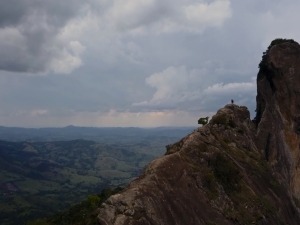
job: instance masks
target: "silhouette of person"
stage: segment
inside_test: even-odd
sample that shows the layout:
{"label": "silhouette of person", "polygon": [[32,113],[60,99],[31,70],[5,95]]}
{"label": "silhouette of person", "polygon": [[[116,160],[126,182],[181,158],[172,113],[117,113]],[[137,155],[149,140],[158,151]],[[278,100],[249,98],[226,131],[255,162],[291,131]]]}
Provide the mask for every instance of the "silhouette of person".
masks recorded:
{"label": "silhouette of person", "polygon": [[234,100],[232,98],[231,100],[231,104],[234,104]]}

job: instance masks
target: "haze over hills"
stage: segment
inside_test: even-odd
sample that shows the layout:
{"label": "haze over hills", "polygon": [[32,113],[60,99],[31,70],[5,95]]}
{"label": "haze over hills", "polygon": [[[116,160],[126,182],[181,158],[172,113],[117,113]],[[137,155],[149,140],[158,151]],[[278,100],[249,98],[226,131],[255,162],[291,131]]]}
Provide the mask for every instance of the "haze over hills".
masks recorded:
{"label": "haze over hills", "polygon": [[[197,127],[165,127],[149,128],[127,127],[79,127],[71,125],[66,127],[60,128],[30,128],[12,127],[8,127],[0,126],[0,134],[1,140],[15,141],[64,141],[68,140],[81,139],[97,141],[103,141],[111,139],[115,139],[115,141],[118,136],[118,141],[122,141],[122,138],[127,139],[125,138],[136,137],[138,142],[139,138],[153,137],[161,137],[159,136],[168,137],[180,137],[180,135],[184,134],[191,131]],[[197,122],[195,120],[195,125]]]}
{"label": "haze over hills", "polygon": [[8,224],[24,224],[28,220],[39,217],[48,216],[53,214],[85,199],[88,195],[100,192],[105,188],[124,185],[140,174],[146,164],[158,156],[164,153],[165,146],[179,139],[184,135],[191,132],[194,128],[155,128],[151,129],[135,128],[94,128],[69,126],[64,128],[44,128],[36,129],[0,127],[0,176],[0,213],[1,225]]}

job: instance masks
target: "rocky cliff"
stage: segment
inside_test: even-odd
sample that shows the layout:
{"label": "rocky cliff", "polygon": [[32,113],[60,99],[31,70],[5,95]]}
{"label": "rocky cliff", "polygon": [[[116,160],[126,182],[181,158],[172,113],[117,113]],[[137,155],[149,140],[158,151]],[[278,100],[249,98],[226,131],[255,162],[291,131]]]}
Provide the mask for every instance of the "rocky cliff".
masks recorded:
{"label": "rocky cliff", "polygon": [[233,104],[227,105],[216,113],[207,125],[199,128],[176,144],[167,147],[166,155],[149,164],[142,175],[121,192],[110,197],[101,207],[98,218],[101,225],[157,225],[246,224],[300,224],[299,212],[297,207],[300,197],[300,176],[298,168],[299,161],[300,103],[299,99],[300,77],[300,46],[293,40],[280,40],[273,41],[263,57],[257,79],[258,90],[257,97],[257,113],[255,121],[251,121],[249,112],[246,107]]}
{"label": "rocky cliff", "polygon": [[300,63],[300,45],[292,40],[286,40],[278,39],[273,41],[264,55],[262,60],[257,78],[257,114],[256,118],[257,128],[257,145],[264,153],[266,159],[272,167],[279,181],[287,186],[294,197],[297,199],[296,202],[300,201],[300,172],[299,168],[300,162],[300,152],[299,148],[300,144]]}

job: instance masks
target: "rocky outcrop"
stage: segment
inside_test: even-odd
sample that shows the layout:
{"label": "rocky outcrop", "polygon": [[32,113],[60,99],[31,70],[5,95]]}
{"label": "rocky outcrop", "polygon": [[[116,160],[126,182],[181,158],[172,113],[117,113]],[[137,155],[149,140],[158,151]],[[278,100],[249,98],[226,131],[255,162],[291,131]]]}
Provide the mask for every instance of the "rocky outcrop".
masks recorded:
{"label": "rocky outcrop", "polygon": [[300,108],[300,45],[292,40],[277,39],[273,41],[264,55],[261,63],[257,79],[257,114],[256,118],[257,128],[257,145],[263,152],[265,157],[273,168],[279,181],[287,186],[295,198],[300,200],[300,169],[298,168],[300,164]]}
{"label": "rocky outcrop", "polygon": [[298,167],[299,158],[300,104],[297,87],[300,87],[300,46],[292,40],[277,40],[270,45],[262,60],[257,80],[258,87],[257,102],[257,114],[254,122],[250,120],[250,115],[247,107],[230,104],[219,110],[205,126],[199,128],[176,144],[168,146],[165,156],[155,160],[148,165],[142,175],[121,192],[110,197],[100,208],[98,217],[100,225],[160,225],[243,224],[300,224],[300,220],[297,204],[299,197],[300,187]]}

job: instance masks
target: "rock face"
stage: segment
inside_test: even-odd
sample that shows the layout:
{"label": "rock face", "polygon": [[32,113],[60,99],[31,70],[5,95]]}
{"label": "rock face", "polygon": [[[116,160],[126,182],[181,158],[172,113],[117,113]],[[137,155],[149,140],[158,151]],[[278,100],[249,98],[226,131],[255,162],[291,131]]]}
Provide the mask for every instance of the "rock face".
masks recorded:
{"label": "rock face", "polygon": [[251,122],[249,112],[246,107],[230,104],[219,110],[205,126],[199,128],[176,144],[168,146],[165,156],[159,158],[148,165],[143,174],[120,193],[112,196],[101,206],[98,217],[100,225],[158,225],[251,224],[300,224],[299,212],[297,206],[300,190],[300,186],[298,165],[299,161],[300,103],[299,99],[300,77],[300,46],[295,42],[288,40],[278,40],[271,44],[260,65],[260,69],[257,80],[258,87],[257,102],[257,113],[255,122]]}
{"label": "rock face", "polygon": [[257,87],[258,92],[257,99],[257,114],[256,118],[257,128],[257,146],[264,151],[265,157],[273,168],[280,182],[285,184],[296,199],[300,200],[300,172],[299,168],[300,162],[300,140],[299,136],[300,132],[300,45],[292,40],[287,40],[277,39],[272,42],[267,51],[263,57],[257,79]]}

